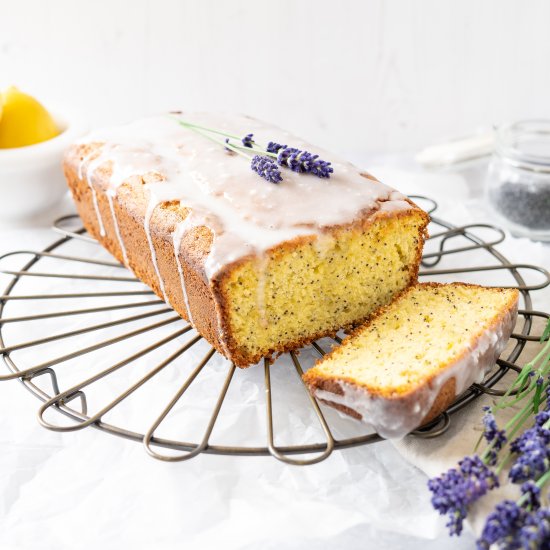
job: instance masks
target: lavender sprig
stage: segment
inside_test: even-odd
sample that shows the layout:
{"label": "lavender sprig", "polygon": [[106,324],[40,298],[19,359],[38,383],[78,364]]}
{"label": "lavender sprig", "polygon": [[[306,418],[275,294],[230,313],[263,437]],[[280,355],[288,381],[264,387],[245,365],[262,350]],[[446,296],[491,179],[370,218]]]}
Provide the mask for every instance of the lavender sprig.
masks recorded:
{"label": "lavender sprig", "polygon": [[522,497],[522,505],[530,510],[535,510],[539,508],[541,504],[540,497],[540,488],[532,481],[528,481],[523,483],[521,487]]}
{"label": "lavender sprig", "polygon": [[[331,163],[320,159],[318,155],[274,142],[270,140],[264,150],[253,138],[254,134],[250,133],[241,137],[222,131],[184,121],[176,117],[179,124],[202,135],[215,142],[223,145],[227,151],[237,153],[251,160],[251,169],[272,183],[278,183],[283,180],[280,170],[275,170],[272,166],[275,162],[280,165],[302,174],[310,174],[323,179],[329,178],[334,171]],[[265,160],[261,161],[254,158],[257,156],[264,158],[270,158],[273,162],[267,164]],[[211,134],[225,137],[223,141],[214,138]],[[256,154],[254,157],[249,154],[250,149]]]}
{"label": "lavender sprig", "polygon": [[257,173],[262,177],[268,181],[276,184],[282,181],[282,176],[280,171],[277,166],[276,162],[272,159],[265,156],[255,155],[252,160],[251,165],[251,169]]}
{"label": "lavender sprig", "polygon": [[498,504],[493,512],[488,516],[480,538],[477,542],[477,550],[488,550],[492,545],[496,545],[500,548],[513,549],[550,549],[550,509],[541,507],[540,496],[540,487],[532,482],[526,482],[521,487],[522,497],[517,501],[506,500]]}
{"label": "lavender sprig", "polygon": [[249,134],[248,134],[244,137],[242,139],[243,146],[249,148],[253,148],[253,144],[255,143],[253,139],[253,134],[251,133]]}
{"label": "lavender sprig", "polygon": [[310,173],[321,178],[329,178],[331,173],[333,173],[333,169],[330,162],[323,161],[316,155],[295,148],[284,146],[280,146],[277,152],[277,161],[280,165],[289,167],[293,171],[301,173]]}
{"label": "lavender sprig", "polygon": [[488,448],[487,459],[487,463],[492,466],[496,464],[498,453],[507,442],[506,431],[498,428],[495,417],[492,411],[491,407],[483,407],[485,413],[483,417],[484,431],[483,436],[489,445]]}
{"label": "lavender sprig", "polygon": [[288,145],[282,145],[275,142],[270,141],[267,145],[266,150],[268,153],[272,153],[277,154],[280,149],[286,149]]}
{"label": "lavender sprig", "polygon": [[487,518],[481,537],[477,542],[477,546],[478,550],[488,550],[490,546],[496,543],[506,544],[506,548],[520,548],[518,538],[519,531],[524,524],[526,515],[525,510],[512,500],[505,500],[497,505],[495,511],[490,514]]}
{"label": "lavender sprig", "polygon": [[542,412],[536,415],[536,425],[528,429],[510,444],[511,453],[517,457],[509,472],[510,479],[515,483],[520,483],[529,480],[536,479],[550,469],[550,449],[548,446],[550,443],[550,430],[544,427],[549,417],[548,412]]}
{"label": "lavender sprig", "polygon": [[[224,132],[219,131],[206,128],[176,119],[179,124],[218,144],[222,145],[226,150],[243,156],[251,161],[251,169],[268,181],[272,183],[278,183],[283,180],[280,172],[273,160],[268,157],[262,157],[258,155],[253,156],[240,150],[241,148],[232,144],[230,140],[233,136]],[[243,144],[247,140],[251,145],[254,144],[252,139],[253,134],[248,134],[243,140]],[[210,135],[211,132],[219,135],[226,136],[226,140],[219,140]]]}
{"label": "lavender sprig", "polygon": [[[275,159],[279,165],[289,168],[295,172],[305,174],[311,174],[322,179],[330,178],[330,174],[334,172],[330,162],[319,159],[319,155],[314,154],[295,148],[269,141],[265,151],[257,148],[253,149],[261,154],[269,156]],[[242,141],[246,139],[247,135]]]}
{"label": "lavender sprig", "polygon": [[452,468],[439,477],[429,480],[428,487],[432,494],[431,504],[442,515],[447,515],[448,519],[447,526],[451,535],[458,535],[462,532],[464,520],[467,514],[468,507],[492,489],[499,486],[498,478],[490,468],[485,465],[478,455],[471,457],[465,457],[459,464],[459,469]]}
{"label": "lavender sprig", "polygon": [[[547,374],[550,369],[550,318],[540,339],[541,343],[547,342],[535,357],[530,361],[524,365],[518,376],[510,386],[500,400],[496,407],[497,410],[513,405],[519,402],[532,394],[532,392],[542,385],[540,379]],[[515,390],[518,394],[514,400],[508,400]],[[533,382],[534,375],[537,375],[537,379]],[[532,407],[535,413],[539,411]]]}
{"label": "lavender sprig", "polygon": [[525,518],[524,525],[520,528],[519,537],[520,548],[539,549],[547,550],[550,546],[550,510],[547,508],[541,508],[530,514]]}

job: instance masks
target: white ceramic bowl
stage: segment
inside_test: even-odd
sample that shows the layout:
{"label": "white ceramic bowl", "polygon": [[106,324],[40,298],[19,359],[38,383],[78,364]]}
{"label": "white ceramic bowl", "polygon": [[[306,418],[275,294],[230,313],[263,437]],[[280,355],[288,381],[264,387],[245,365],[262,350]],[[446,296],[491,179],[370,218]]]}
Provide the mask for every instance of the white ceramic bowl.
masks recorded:
{"label": "white ceramic bowl", "polygon": [[62,168],[62,160],[65,149],[74,141],[83,135],[87,129],[86,125],[80,120],[72,116],[60,116],[54,111],[53,116],[61,132],[57,137],[37,144],[16,148],[0,149],[0,221],[23,220],[48,209],[52,207],[61,200],[67,190]]}

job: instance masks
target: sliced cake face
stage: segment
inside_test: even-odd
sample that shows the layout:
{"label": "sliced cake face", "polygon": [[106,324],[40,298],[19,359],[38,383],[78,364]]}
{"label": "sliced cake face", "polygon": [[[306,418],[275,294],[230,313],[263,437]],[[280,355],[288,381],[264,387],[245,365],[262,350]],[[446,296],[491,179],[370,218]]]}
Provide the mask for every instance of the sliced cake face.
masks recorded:
{"label": "sliced cake face", "polygon": [[[305,379],[316,396],[372,424],[385,437],[401,437],[448,406],[453,399],[476,381],[481,381],[505,346],[514,326],[517,312],[518,291],[514,289],[487,288],[456,283],[447,285],[421,284],[411,288],[389,306],[381,310],[366,324],[306,374]],[[437,401],[437,410],[432,410]]]}
{"label": "sliced cake face", "polygon": [[365,319],[375,310],[391,301],[393,297],[416,280],[423,239],[422,234],[426,219],[422,212],[412,210],[397,216],[380,216],[364,227],[328,233],[320,239],[290,247],[273,254],[261,265],[262,261],[251,261],[233,271],[227,279],[223,293],[226,298],[231,334],[236,346],[254,357],[266,356],[276,350],[295,348],[305,341],[310,341],[312,335],[322,335]]}

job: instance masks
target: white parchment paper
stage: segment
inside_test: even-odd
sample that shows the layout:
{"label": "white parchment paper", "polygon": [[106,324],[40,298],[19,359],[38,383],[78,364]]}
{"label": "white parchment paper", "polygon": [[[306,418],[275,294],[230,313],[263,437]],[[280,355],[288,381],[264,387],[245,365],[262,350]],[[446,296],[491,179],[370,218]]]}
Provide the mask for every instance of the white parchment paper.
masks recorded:
{"label": "white parchment paper", "polygon": [[[92,429],[62,435],[40,428],[34,416],[40,403],[17,382],[0,382],[0,548],[4,549],[181,548],[350,548],[470,548],[474,539],[468,533],[461,539],[447,539],[443,521],[431,509],[424,470],[430,474],[448,467],[449,457],[470,452],[468,440],[461,449],[454,430],[430,446],[422,442],[399,445],[399,453],[390,442],[336,452],[326,461],[310,467],[290,467],[267,457],[200,456],[188,462],[172,464],[152,460],[138,443],[123,440]],[[266,439],[250,442],[251,435],[265,433],[265,408],[262,367],[236,372],[228,397],[229,406],[223,410],[210,440],[216,444],[245,443],[263,445]],[[229,365],[218,359],[207,366],[159,431],[159,435],[193,440],[201,433]],[[290,364],[272,371],[277,444],[319,441],[321,432],[315,419],[293,404],[307,398],[292,377],[297,377]],[[477,215],[468,202],[468,188],[459,177],[426,178],[380,167],[379,177],[409,193],[418,192],[435,196],[441,201],[440,215],[459,225]],[[192,366],[176,362],[160,372],[141,398],[139,393],[105,419],[138,429],[158,415]],[[122,368],[89,395],[91,409],[105,403],[186,341],[183,337],[167,344],[162,353],[147,355],[130,370]],[[148,345],[148,335],[127,341],[108,354],[98,352],[58,367],[64,371],[64,388],[82,379],[82,373],[93,373]],[[0,252],[23,247],[38,249],[53,237],[45,228],[32,230],[6,229],[0,238]],[[545,264],[550,256],[547,247],[527,241],[510,239],[498,248],[515,261]],[[61,341],[35,355],[19,351],[18,361],[31,365],[70,350],[70,341]],[[339,437],[366,429],[324,407]],[[30,339],[51,329],[45,321],[17,334],[18,327],[10,328],[9,336],[15,341]],[[113,320],[148,310],[138,308],[109,314]],[[548,293],[540,292],[535,306],[550,309]],[[494,284],[491,273],[476,277],[476,282]],[[194,357],[199,359],[208,347],[192,347]],[[129,328],[125,326],[110,330],[113,337]],[[151,323],[170,317],[168,313],[150,318]],[[86,320],[74,317],[74,327],[86,325]],[[26,290],[30,292],[38,283],[29,279]],[[177,328],[164,327],[164,335]]]}

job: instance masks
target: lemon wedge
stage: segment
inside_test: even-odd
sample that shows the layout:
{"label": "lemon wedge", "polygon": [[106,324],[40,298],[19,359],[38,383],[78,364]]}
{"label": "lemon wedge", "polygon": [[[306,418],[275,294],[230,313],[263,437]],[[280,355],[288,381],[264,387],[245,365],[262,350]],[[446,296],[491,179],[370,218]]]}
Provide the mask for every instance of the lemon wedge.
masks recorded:
{"label": "lemon wedge", "polygon": [[14,85],[0,93],[0,148],[15,148],[39,143],[51,139],[60,133],[52,117],[44,107],[33,97],[18,90]]}

